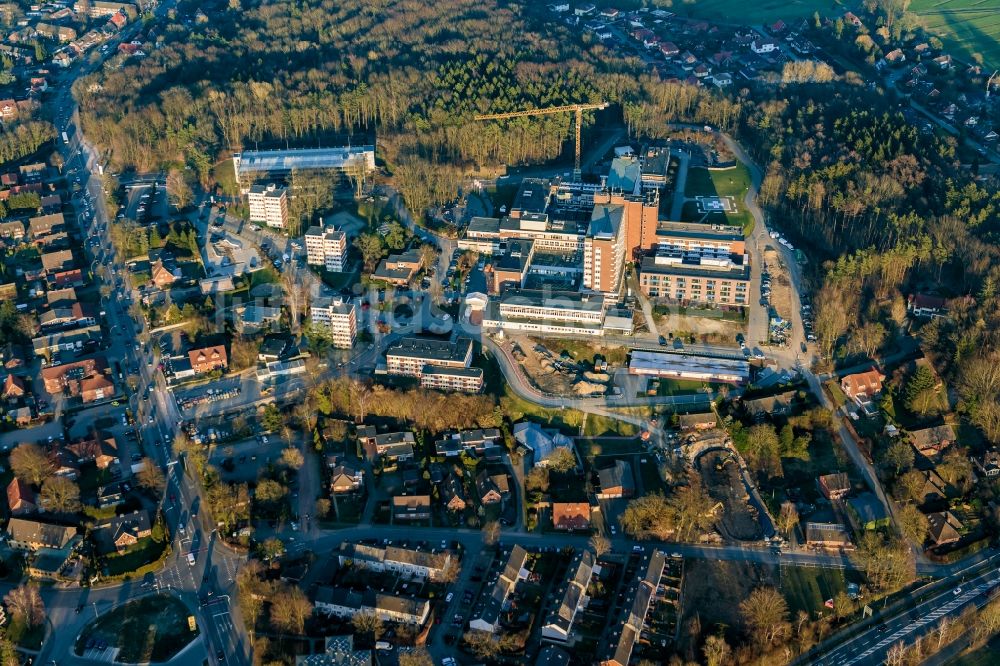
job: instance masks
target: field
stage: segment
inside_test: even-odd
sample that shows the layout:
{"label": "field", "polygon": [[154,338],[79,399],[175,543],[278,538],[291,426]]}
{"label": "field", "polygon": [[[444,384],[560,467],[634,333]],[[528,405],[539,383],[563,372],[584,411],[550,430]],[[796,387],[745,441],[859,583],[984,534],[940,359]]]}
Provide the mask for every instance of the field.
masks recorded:
{"label": "field", "polygon": [[669,9],[679,15],[733,22],[738,18],[740,23],[757,25],[774,22],[779,19],[786,21],[797,18],[811,18],[817,10],[822,15],[841,15],[845,10],[842,3],[829,0],[761,0],[749,3],[738,0],[683,0],[674,4]]}
{"label": "field", "polygon": [[910,6],[910,12],[918,14],[927,30],[941,37],[947,47],[955,50],[955,54],[963,59],[972,61],[975,54],[980,54],[987,69],[992,70],[1000,67],[1000,13],[994,0],[913,0]]}
{"label": "field", "polygon": [[843,570],[811,567],[783,567],[780,574],[781,582],[781,590],[787,601],[793,617],[798,610],[805,610],[814,616],[825,611],[824,603],[846,589],[846,582]]}
{"label": "field", "polygon": [[[700,167],[692,168],[688,171],[684,194],[687,199],[682,210],[682,218],[685,220],[727,224],[749,228],[752,218],[746,210],[743,200],[751,183],[749,172],[745,165],[740,164],[727,169],[710,170]],[[726,208],[735,204],[736,212],[702,212],[703,204],[694,200],[698,197],[719,197]]]}

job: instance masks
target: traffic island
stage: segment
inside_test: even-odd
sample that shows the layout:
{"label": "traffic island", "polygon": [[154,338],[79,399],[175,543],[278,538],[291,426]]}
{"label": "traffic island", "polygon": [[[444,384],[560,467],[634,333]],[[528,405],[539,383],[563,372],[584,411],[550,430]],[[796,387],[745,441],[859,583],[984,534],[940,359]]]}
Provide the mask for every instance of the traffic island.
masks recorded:
{"label": "traffic island", "polygon": [[187,607],[178,599],[165,595],[153,595],[123,604],[102,615],[84,629],[77,639],[74,650],[76,656],[94,660],[119,663],[150,663],[169,661],[198,636],[198,628],[189,619],[191,615]]}

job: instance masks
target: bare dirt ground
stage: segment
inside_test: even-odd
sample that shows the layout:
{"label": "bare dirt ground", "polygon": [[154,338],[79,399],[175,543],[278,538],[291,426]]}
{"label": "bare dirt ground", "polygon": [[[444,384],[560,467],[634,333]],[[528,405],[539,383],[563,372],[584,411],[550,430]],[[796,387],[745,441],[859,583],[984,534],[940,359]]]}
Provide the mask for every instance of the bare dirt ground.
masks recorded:
{"label": "bare dirt ground", "polygon": [[710,343],[727,343],[732,344],[738,334],[746,335],[746,324],[717,318],[686,315],[682,314],[672,313],[656,317],[656,325],[659,332],[664,335],[671,331],[676,336],[682,336],[695,335],[701,342]]}
{"label": "bare dirt ground", "polygon": [[701,626],[702,636],[714,633],[715,627],[720,625],[731,628],[738,628],[743,624],[739,612],[739,605],[756,587],[776,584],[775,570],[771,566],[748,562],[730,561],[696,560],[688,559],[685,563],[685,573],[683,579],[681,618],[681,638],[680,645],[683,649],[688,643],[687,627],[690,620],[697,617]]}
{"label": "bare dirt ground", "polygon": [[717,514],[716,527],[726,541],[744,541],[759,540],[763,535],[756,511],[750,504],[737,464],[728,453],[720,451],[712,451],[702,456],[698,462],[704,484],[712,497],[723,505],[721,511]]}
{"label": "bare dirt ground", "polygon": [[[591,393],[602,394],[606,387],[596,382],[587,382],[573,387],[582,376],[575,371],[558,369],[555,363],[559,360],[556,354],[546,355],[536,351],[535,347],[537,343],[526,336],[519,336],[511,340],[523,354],[523,358],[519,354],[514,355],[520,362],[525,373],[533,384],[543,391],[548,393],[560,395],[583,395]],[[596,379],[601,375],[591,375]]]}
{"label": "bare dirt ground", "polygon": [[767,270],[771,277],[771,305],[782,319],[788,319],[792,316],[791,299],[791,284],[787,267],[776,251],[769,244],[764,253],[764,260],[767,265]]}

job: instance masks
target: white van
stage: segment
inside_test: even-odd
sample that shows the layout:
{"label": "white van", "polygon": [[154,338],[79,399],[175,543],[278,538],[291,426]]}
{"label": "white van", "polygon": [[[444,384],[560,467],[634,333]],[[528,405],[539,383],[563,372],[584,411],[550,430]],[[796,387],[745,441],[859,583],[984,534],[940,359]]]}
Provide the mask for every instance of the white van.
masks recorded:
{"label": "white van", "polygon": [[196,563],[196,559],[194,553],[188,553],[187,555],[187,559],[189,566],[194,567]]}

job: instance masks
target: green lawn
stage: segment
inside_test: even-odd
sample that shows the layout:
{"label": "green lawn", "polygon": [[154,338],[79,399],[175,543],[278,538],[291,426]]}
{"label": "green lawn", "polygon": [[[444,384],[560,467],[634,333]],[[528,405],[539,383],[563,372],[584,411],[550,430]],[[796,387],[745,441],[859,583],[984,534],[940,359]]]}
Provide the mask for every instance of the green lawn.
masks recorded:
{"label": "green lawn", "polygon": [[121,555],[113,555],[108,557],[105,572],[109,576],[115,576],[130,573],[150,563],[157,561],[166,547],[166,543],[156,542],[150,537],[145,537]]}
{"label": "green lawn", "polygon": [[783,567],[780,576],[781,590],[787,600],[792,616],[799,610],[803,610],[813,613],[825,611],[824,602],[842,591],[846,591],[846,582],[843,570],[809,567]]}
{"label": "green lawn", "polygon": [[188,625],[189,610],[182,603],[173,597],[164,595],[155,595],[125,604],[100,617],[80,634],[76,644],[76,653],[81,656],[89,638],[98,638],[121,649],[117,661],[135,663],[167,661],[175,655],[197,635],[197,631],[191,632]]}
{"label": "green lawn", "polygon": [[719,20],[734,23],[734,17],[739,17],[738,23],[756,25],[773,22],[782,18],[786,23],[797,18],[811,18],[817,10],[821,15],[835,16],[842,14],[846,9],[842,4],[831,0],[759,0],[749,3],[738,0],[698,0],[694,2],[675,2],[669,9],[681,16]]}
{"label": "green lawn", "polygon": [[592,437],[609,436],[633,436],[638,433],[638,429],[635,425],[618,420],[613,418],[600,415],[591,414],[587,414],[583,435]]}
{"label": "green lawn", "polygon": [[714,388],[718,385],[708,382],[666,378],[660,378],[657,395],[661,396],[682,395],[691,395],[699,393],[706,387]]}
{"label": "green lawn", "polygon": [[956,56],[974,62],[977,53],[981,56],[986,67],[990,71],[1000,67],[1000,13],[995,0],[913,0],[908,11],[919,16],[922,23],[928,31],[939,36],[945,43],[946,47],[953,50]]}
{"label": "green lawn", "polygon": [[542,407],[522,399],[508,389],[501,399],[501,409],[515,422],[527,417],[544,424],[568,430],[577,430],[583,422],[585,415],[581,412],[571,409],[551,409]]}
{"label": "green lawn", "polygon": [[580,451],[581,456],[585,458],[593,458],[597,456],[616,456],[640,453],[642,450],[642,445],[638,440],[606,439],[601,439],[583,439],[577,440],[577,445]]}

